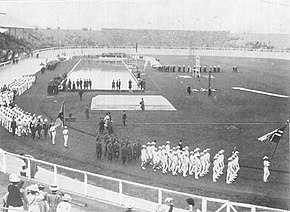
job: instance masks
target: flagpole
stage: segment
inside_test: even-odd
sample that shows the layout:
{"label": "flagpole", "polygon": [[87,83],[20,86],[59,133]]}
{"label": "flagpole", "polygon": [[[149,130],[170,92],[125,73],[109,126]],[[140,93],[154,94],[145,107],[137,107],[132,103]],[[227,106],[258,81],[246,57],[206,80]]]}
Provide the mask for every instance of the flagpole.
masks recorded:
{"label": "flagpole", "polygon": [[63,128],[65,125],[65,101],[63,101]]}
{"label": "flagpole", "polygon": [[279,143],[279,141],[276,145],[276,146],[272,154],[271,159],[272,160],[274,156],[276,150]]}

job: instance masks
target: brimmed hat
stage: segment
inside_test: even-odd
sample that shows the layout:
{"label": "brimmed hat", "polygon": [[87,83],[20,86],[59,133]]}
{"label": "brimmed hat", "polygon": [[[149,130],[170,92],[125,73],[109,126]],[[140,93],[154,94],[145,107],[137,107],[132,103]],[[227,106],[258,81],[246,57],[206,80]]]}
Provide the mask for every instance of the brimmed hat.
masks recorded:
{"label": "brimmed hat", "polygon": [[127,206],[127,209],[132,209],[133,207],[131,203],[130,202]]}
{"label": "brimmed hat", "polygon": [[10,174],[9,179],[10,182],[17,182],[15,183],[20,182],[20,179],[17,174],[13,173],[14,174]]}
{"label": "brimmed hat", "polygon": [[263,159],[264,160],[268,159],[268,156],[264,156]]}
{"label": "brimmed hat", "polygon": [[164,202],[166,203],[167,202],[172,202],[173,200],[173,198],[169,197],[167,197]]}
{"label": "brimmed hat", "polygon": [[171,141],[166,141],[166,144],[169,144],[170,142]]}
{"label": "brimmed hat", "polygon": [[44,187],[44,185],[39,183],[38,183],[37,187],[38,185],[38,189],[43,189]]}
{"label": "brimmed hat", "polygon": [[60,188],[56,185],[53,185],[48,188],[52,191],[56,191]]}
{"label": "brimmed hat", "polygon": [[39,191],[37,184],[33,184],[28,187],[27,188],[28,191],[32,191],[37,192]]}
{"label": "brimmed hat", "polygon": [[71,201],[72,199],[72,197],[68,194],[64,194],[63,198],[61,199],[64,201]]}
{"label": "brimmed hat", "polygon": [[64,126],[65,130],[67,127],[68,126]]}

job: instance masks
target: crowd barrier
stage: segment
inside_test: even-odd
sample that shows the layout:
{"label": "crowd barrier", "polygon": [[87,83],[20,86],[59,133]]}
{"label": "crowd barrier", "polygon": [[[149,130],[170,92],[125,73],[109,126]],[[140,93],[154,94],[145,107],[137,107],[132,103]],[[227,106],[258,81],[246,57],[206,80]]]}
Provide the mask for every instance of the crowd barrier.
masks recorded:
{"label": "crowd barrier", "polygon": [[[236,212],[241,211],[257,212],[266,211],[281,212],[285,210],[259,206],[249,204],[233,202],[225,200],[200,196],[147,185],[141,184],[93,173],[84,171],[31,158],[0,150],[0,171],[6,173],[21,173],[23,164],[27,164],[26,179],[49,185],[57,184],[62,190],[69,191],[76,194],[95,199],[107,202],[111,204],[125,206],[129,203],[132,203],[134,208],[144,211],[155,211],[158,205],[163,203],[166,197],[172,197],[174,200],[175,212],[188,210],[185,199],[192,198],[195,200],[195,207],[201,210],[202,212],[213,211],[219,212],[225,209],[227,212],[232,211]],[[38,171],[35,175],[35,170],[33,170],[37,163]]]}

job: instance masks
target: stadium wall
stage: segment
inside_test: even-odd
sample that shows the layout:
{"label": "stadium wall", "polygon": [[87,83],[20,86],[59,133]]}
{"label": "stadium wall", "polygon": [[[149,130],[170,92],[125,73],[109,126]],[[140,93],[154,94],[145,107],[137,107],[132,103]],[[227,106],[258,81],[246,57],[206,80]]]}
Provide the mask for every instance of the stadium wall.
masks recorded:
{"label": "stadium wall", "polygon": [[174,55],[189,56],[191,55],[210,56],[235,57],[258,58],[279,59],[290,60],[290,51],[283,51],[259,50],[253,51],[245,49],[224,49],[204,48],[186,49],[182,49],[150,48],[146,48],[142,47],[138,48],[138,52],[136,54],[136,49],[132,47],[108,47],[100,48],[96,47],[80,46],[73,46],[69,47],[56,47],[37,50],[34,52],[40,54],[41,56],[55,59],[55,55],[65,53],[67,57],[78,56],[91,55],[95,55],[105,53],[123,53],[135,55]]}

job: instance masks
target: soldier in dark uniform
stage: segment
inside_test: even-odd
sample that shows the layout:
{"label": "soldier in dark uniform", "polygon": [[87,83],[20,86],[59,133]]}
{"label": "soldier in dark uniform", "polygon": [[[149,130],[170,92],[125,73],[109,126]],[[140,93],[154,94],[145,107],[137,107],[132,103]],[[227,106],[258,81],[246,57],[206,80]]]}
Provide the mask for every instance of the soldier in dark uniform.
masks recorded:
{"label": "soldier in dark uniform", "polygon": [[106,157],[107,153],[107,146],[110,141],[110,137],[107,131],[104,137],[105,152],[104,154]]}
{"label": "soldier in dark uniform", "polygon": [[120,145],[118,141],[119,140],[115,140],[114,145],[114,158],[115,160],[119,160],[120,149]]}
{"label": "soldier in dark uniform", "polygon": [[13,117],[13,119],[10,125],[10,126],[12,130],[12,135],[15,136],[15,132],[17,127],[17,124],[15,120],[15,117]]}
{"label": "soldier in dark uniform", "polygon": [[142,146],[139,138],[137,141],[137,159],[139,159],[141,155]]}
{"label": "soldier in dark uniform", "polygon": [[79,83],[80,87],[81,91],[83,86],[83,81],[80,79]]}
{"label": "soldier in dark uniform", "polygon": [[96,140],[96,149],[97,159],[101,159],[102,155],[102,145],[101,140]]}
{"label": "soldier in dark uniform", "polygon": [[138,145],[136,141],[133,145],[133,159],[135,162],[138,158]]}
{"label": "soldier in dark uniform", "polygon": [[104,123],[105,125],[103,118],[100,118],[99,127],[99,132],[102,134],[104,131]]}
{"label": "soldier in dark uniform", "polygon": [[113,146],[112,141],[108,141],[110,142],[107,144],[108,160],[110,162],[112,162],[113,154]]}
{"label": "soldier in dark uniform", "polygon": [[127,146],[126,145],[122,145],[121,150],[122,164],[125,164],[126,163],[127,155]]}
{"label": "soldier in dark uniform", "polygon": [[133,157],[133,147],[130,141],[129,144],[127,146],[127,152],[128,158],[128,162],[131,162]]}

